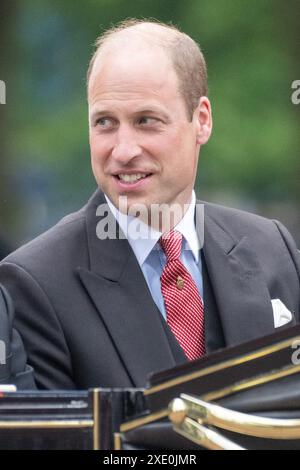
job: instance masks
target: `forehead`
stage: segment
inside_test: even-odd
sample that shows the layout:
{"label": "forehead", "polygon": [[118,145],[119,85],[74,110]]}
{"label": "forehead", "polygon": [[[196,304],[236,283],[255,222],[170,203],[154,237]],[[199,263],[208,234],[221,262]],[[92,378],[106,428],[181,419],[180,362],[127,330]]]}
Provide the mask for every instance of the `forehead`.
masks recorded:
{"label": "forehead", "polygon": [[146,98],[166,98],[166,96],[171,94],[178,95],[178,80],[170,58],[163,48],[146,46],[142,44],[135,44],[125,47],[117,46],[107,48],[99,54],[95,61],[89,83],[88,92],[89,103],[92,104],[99,100],[113,99]]}

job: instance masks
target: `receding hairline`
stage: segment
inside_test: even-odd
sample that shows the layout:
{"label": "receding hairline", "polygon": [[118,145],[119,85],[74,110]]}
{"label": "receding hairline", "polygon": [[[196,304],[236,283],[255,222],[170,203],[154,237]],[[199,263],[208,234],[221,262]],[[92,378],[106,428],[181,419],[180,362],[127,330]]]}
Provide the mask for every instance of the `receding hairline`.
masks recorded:
{"label": "receding hairline", "polygon": [[121,40],[128,39],[128,40],[132,39],[133,41],[139,38],[143,41],[145,45],[153,46],[157,46],[165,50],[166,54],[170,56],[170,51],[173,45],[175,47],[176,42],[183,38],[195,46],[198,47],[197,43],[188,35],[182,32],[176,27],[171,24],[165,24],[158,21],[143,21],[137,22],[129,19],[119,24],[115,29],[111,29],[103,33],[96,41],[95,45],[96,49],[88,68],[87,75],[87,84],[90,78],[93,67],[96,60],[100,55],[115,45],[118,46]]}
{"label": "receding hairline", "polygon": [[118,37],[118,36],[125,35],[131,36],[132,35],[136,35],[144,36],[145,39],[154,32],[157,33],[157,37],[150,36],[149,38],[153,43],[159,37],[162,39],[168,39],[174,38],[180,36],[184,36],[192,40],[188,35],[182,32],[172,25],[168,25],[155,22],[145,21],[146,22],[141,22],[126,26],[121,29],[116,28],[116,30],[108,33],[107,38],[105,32],[103,36],[105,42]]}
{"label": "receding hairline", "polygon": [[130,54],[134,54],[141,57],[144,53],[154,51],[155,54],[163,54],[174,69],[173,63],[169,48],[165,39],[158,40],[157,38],[154,40],[150,40],[151,36],[150,32],[145,33],[148,35],[141,34],[135,31],[134,32],[120,31],[113,37],[104,42],[96,52],[90,72],[89,79],[91,79],[93,70],[97,68],[98,64],[104,63],[109,58],[115,59],[115,57],[125,56],[126,58],[130,59]]}
{"label": "receding hairline", "polygon": [[150,19],[140,20],[132,18],[123,21],[112,27],[100,35],[96,41],[95,45],[96,49],[90,61],[87,73],[87,86],[89,89],[90,78],[96,61],[103,55],[105,61],[105,53],[113,52],[114,45],[126,53],[126,42],[135,44],[138,50],[142,51],[142,43],[148,47],[156,47],[163,51],[168,59],[169,59],[178,79],[179,90],[186,104],[187,110],[190,120],[199,102],[200,96],[207,96],[208,92],[206,62],[199,44],[187,34],[183,32],[177,27],[171,24],[165,23]]}

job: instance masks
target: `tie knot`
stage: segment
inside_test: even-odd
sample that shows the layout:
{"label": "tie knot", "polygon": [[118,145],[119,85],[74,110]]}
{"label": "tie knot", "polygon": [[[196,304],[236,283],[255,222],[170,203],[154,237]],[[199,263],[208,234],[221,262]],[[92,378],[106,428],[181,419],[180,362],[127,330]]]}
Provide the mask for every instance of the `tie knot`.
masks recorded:
{"label": "tie knot", "polygon": [[160,241],[161,246],[165,253],[168,262],[180,258],[182,241],[182,235],[180,232],[176,231],[173,230],[161,236]]}

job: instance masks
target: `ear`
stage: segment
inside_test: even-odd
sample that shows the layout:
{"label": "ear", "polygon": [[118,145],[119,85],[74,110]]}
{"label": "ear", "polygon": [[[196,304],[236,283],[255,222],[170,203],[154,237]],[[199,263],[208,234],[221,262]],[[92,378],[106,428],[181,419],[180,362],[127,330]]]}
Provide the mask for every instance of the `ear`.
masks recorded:
{"label": "ear", "polygon": [[204,96],[200,98],[199,103],[197,107],[194,112],[194,117],[196,125],[197,131],[196,142],[198,145],[202,145],[206,143],[209,139],[212,131],[212,118],[211,105],[209,99]]}

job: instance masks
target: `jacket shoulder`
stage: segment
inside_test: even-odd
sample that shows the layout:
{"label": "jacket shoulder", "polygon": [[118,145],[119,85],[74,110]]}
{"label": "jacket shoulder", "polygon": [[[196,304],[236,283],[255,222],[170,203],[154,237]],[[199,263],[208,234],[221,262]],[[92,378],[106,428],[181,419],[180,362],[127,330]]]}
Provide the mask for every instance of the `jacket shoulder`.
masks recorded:
{"label": "jacket shoulder", "polygon": [[198,201],[204,205],[204,211],[205,215],[211,218],[218,225],[233,235],[242,236],[251,234],[254,231],[270,232],[270,230],[277,230],[276,224],[274,220],[246,211],[217,204],[208,202],[204,202]]}
{"label": "jacket shoulder", "polygon": [[85,211],[85,207],[77,212],[68,215],[63,218],[55,225],[48,230],[22,246],[7,256],[0,264],[11,263],[16,264],[30,271],[34,271],[37,266],[43,266],[45,269],[57,261],[59,264],[68,257],[71,259],[78,251],[78,246],[84,246],[86,243],[86,231],[85,227],[86,223]]}
{"label": "jacket shoulder", "polygon": [[225,232],[231,236],[232,240],[237,241],[246,236],[254,248],[255,247],[259,248],[261,256],[268,254],[277,258],[279,253],[289,253],[293,260],[299,277],[300,273],[300,253],[297,248],[296,243],[294,239],[288,230],[283,224],[276,220],[267,218],[262,216],[238,209],[223,206],[218,204],[202,202],[204,205],[204,213],[206,218],[213,220],[214,224],[219,227]]}

